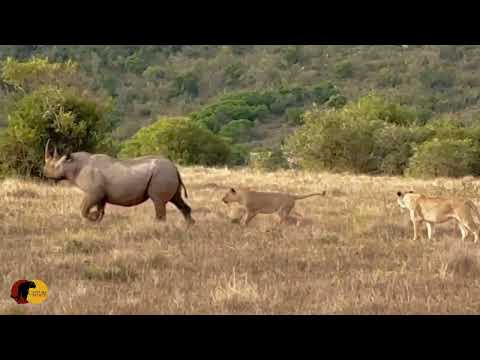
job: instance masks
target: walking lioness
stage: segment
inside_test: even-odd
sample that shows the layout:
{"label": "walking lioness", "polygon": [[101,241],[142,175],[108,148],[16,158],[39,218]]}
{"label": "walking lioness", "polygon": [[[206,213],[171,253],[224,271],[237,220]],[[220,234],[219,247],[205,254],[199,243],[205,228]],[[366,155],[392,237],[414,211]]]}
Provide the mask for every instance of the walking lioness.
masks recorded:
{"label": "walking lioness", "polygon": [[457,223],[460,229],[463,242],[471,232],[474,236],[474,242],[478,242],[479,232],[479,226],[473,221],[472,211],[480,221],[480,215],[478,209],[472,201],[455,198],[437,197],[432,197],[410,191],[405,193],[397,192],[399,207],[409,210],[414,230],[414,240],[417,240],[418,236],[417,229],[420,223],[425,222],[427,227],[428,239],[432,239],[434,223],[442,223],[454,219]]}
{"label": "walking lioness", "polygon": [[325,196],[326,192],[320,193],[316,193],[303,196],[299,196],[283,193],[265,192],[261,192],[242,190],[236,190],[232,188],[223,196],[222,200],[225,204],[234,203],[238,203],[244,206],[246,210],[244,225],[246,225],[258,214],[269,214],[276,213],[280,216],[281,223],[287,222],[290,214],[295,205],[295,201],[314,196]]}

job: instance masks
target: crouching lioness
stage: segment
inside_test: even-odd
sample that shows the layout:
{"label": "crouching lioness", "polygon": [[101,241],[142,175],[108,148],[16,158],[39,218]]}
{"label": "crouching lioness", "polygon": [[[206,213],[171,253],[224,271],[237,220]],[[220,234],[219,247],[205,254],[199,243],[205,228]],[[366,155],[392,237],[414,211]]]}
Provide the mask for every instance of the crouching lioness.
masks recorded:
{"label": "crouching lioness", "polygon": [[472,201],[455,198],[437,197],[432,197],[416,193],[411,191],[405,193],[397,192],[399,206],[409,211],[414,230],[414,240],[418,239],[418,227],[420,223],[425,222],[428,234],[428,239],[431,240],[433,233],[433,227],[435,223],[441,223],[454,219],[457,223],[461,232],[463,242],[471,232],[474,236],[474,242],[478,242],[479,232],[479,228],[473,219],[472,212],[480,221],[480,215],[478,210]]}
{"label": "crouching lioness", "polygon": [[303,196],[297,196],[283,193],[267,192],[260,192],[244,190],[236,190],[232,188],[223,196],[222,200],[225,204],[238,203],[244,207],[246,211],[244,222],[245,226],[258,214],[269,214],[276,213],[280,218],[282,224],[288,221],[290,212],[291,212],[295,205],[296,200],[299,200],[314,196],[325,196],[326,192],[310,194]]}

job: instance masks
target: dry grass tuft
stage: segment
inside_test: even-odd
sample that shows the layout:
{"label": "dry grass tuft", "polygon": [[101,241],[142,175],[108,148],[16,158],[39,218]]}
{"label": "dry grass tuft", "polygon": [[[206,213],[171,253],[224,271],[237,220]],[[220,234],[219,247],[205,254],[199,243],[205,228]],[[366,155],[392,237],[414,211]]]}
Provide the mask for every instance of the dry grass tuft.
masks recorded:
{"label": "dry grass tuft", "polygon": [[[166,224],[156,222],[152,202],[131,208],[108,206],[103,221],[98,224],[89,223],[80,216],[81,192],[67,184],[45,184],[9,178],[0,183],[0,257],[1,287],[6,295],[14,281],[23,278],[42,279],[49,285],[49,299],[42,305],[16,305],[11,298],[0,299],[0,312],[6,314],[477,314],[480,310],[480,246],[470,240],[462,244],[456,224],[446,223],[436,227],[434,242],[427,241],[424,227],[422,241],[412,241],[413,230],[407,214],[399,210],[396,201],[396,191],[411,190],[433,194],[468,196],[477,203],[478,181],[471,179],[423,181],[389,177],[375,177],[289,171],[266,173],[249,170],[208,169],[196,167],[181,170],[197,224],[188,228],[176,207],[168,205]],[[262,191],[286,191],[298,194],[327,190],[327,196],[299,201],[288,224],[279,225],[277,216],[259,215],[246,227],[238,223],[244,212],[240,207],[223,205],[220,198],[228,187],[247,188]]]}
{"label": "dry grass tuft", "polygon": [[466,251],[461,251],[454,254],[451,258],[448,263],[447,271],[449,271],[456,277],[464,279],[466,278],[471,279],[476,279],[480,278],[480,263],[477,256],[464,252]]}

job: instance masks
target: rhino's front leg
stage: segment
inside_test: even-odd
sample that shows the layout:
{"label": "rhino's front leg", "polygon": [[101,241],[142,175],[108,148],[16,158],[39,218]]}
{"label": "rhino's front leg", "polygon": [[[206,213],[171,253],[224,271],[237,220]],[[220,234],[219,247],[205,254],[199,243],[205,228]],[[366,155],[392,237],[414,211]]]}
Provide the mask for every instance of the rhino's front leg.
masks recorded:
{"label": "rhino's front leg", "polygon": [[[90,221],[95,222],[101,221],[103,218],[105,206],[105,202],[100,195],[86,195],[82,203],[81,210],[82,216]],[[97,206],[97,211],[90,213],[90,210],[95,206]]]}
{"label": "rhino's front leg", "polygon": [[97,210],[90,213],[89,215],[92,219],[92,221],[100,222],[103,219],[105,211],[106,202],[104,200],[97,204]]}

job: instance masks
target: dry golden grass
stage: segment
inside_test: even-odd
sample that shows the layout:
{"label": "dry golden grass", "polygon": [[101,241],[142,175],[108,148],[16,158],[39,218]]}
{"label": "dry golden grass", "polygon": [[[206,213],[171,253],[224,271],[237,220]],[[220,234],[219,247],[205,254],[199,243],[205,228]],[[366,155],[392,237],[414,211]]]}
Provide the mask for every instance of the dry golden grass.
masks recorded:
{"label": "dry golden grass", "polygon": [[[393,178],[306,173],[290,171],[264,174],[245,170],[238,171],[188,168],[181,171],[189,192],[193,215],[198,223],[187,229],[180,213],[172,206],[168,205],[167,224],[156,223],[151,202],[132,208],[108,206],[103,222],[94,225],[81,218],[79,208],[82,196],[75,188],[26,182],[10,179],[0,183],[0,260],[1,286],[0,313],[9,314],[476,314],[480,311],[480,245],[461,242],[459,231],[453,223],[437,226],[435,242],[412,241],[412,228],[406,213],[402,213],[396,203],[396,191],[413,189],[431,194],[452,194],[468,196],[476,202],[480,183],[473,179],[457,180],[438,179],[430,182]],[[299,200],[295,210],[305,217],[301,224],[279,226],[275,215],[258,215],[247,228],[231,222],[237,209],[229,208],[219,200],[228,186],[248,186],[256,190],[293,192],[300,194],[328,190],[327,197]],[[49,299],[41,305],[17,305],[8,295],[14,281],[21,278],[45,280],[49,287]]]}

